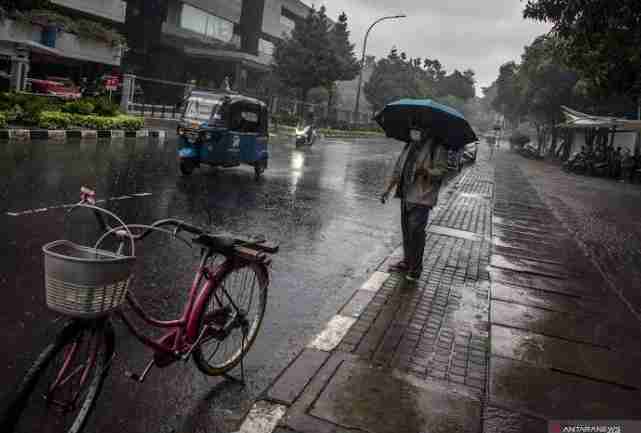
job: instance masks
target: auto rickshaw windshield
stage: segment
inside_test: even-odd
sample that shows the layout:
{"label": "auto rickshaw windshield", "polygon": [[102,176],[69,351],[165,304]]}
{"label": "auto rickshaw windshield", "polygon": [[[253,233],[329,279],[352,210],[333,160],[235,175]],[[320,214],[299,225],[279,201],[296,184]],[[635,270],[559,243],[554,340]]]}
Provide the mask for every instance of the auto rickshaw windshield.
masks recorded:
{"label": "auto rickshaw windshield", "polygon": [[184,118],[195,119],[202,121],[208,121],[212,115],[217,110],[220,105],[220,101],[200,98],[189,98],[185,111]]}

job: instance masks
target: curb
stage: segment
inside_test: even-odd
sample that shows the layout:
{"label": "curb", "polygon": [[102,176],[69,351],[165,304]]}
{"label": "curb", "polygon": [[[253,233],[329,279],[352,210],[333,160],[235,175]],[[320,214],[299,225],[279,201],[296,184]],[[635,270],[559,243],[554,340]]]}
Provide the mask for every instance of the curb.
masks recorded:
{"label": "curb", "polygon": [[167,137],[167,130],[155,130],[143,129],[135,131],[121,130],[58,130],[36,129],[4,129],[0,131],[0,139],[9,140],[47,140],[86,139],[96,139],[101,138],[113,139],[136,138],[143,138],[150,137],[164,139]]}
{"label": "curb", "polygon": [[[286,416],[289,408],[302,393],[311,380],[325,364],[362,313],[388,280],[398,278],[394,274],[382,270],[389,258],[394,257],[398,248],[385,257],[366,281],[353,293],[345,304],[340,307],[338,311],[325,325],[322,331],[313,338],[276,377],[252,406],[244,418],[240,428],[235,433],[274,433],[279,426],[280,420]],[[459,173],[450,179],[449,185],[441,190],[442,197],[433,213],[447,209],[450,197],[459,184],[465,178],[466,170]],[[294,368],[290,369],[300,358],[304,358],[313,366],[311,370],[303,372]],[[428,228],[432,223],[434,217],[430,216]]]}

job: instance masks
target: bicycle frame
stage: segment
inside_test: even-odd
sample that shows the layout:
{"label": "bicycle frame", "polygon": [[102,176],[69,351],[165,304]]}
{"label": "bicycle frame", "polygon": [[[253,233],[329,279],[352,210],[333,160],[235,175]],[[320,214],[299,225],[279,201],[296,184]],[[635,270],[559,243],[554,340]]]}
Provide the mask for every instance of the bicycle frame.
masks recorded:
{"label": "bicycle frame", "polygon": [[[154,360],[148,365],[166,366],[182,358],[188,357],[193,349],[202,341],[207,327],[201,328],[199,321],[207,300],[213,291],[218,289],[223,277],[236,267],[243,264],[246,259],[233,255],[225,255],[225,260],[220,264],[213,267],[207,265],[208,260],[213,257],[214,251],[208,247],[203,249],[199,266],[188,294],[188,298],[180,318],[166,321],[159,320],[149,315],[129,291],[125,297],[135,313],[147,324],[157,328],[171,329],[161,337],[155,340],[143,334],[121,309],[116,312],[133,335],[143,344],[154,350]],[[114,235],[121,240],[118,252],[122,251],[125,240],[130,240],[133,255],[135,241],[143,239],[152,229],[176,235],[180,229],[199,237],[204,233],[202,229],[179,220],[171,219],[159,220],[149,226],[136,224],[126,225],[115,214],[104,212],[119,222],[119,226],[111,227],[105,220],[100,212],[104,210],[95,206],[95,192],[83,187],[81,191],[81,202],[77,205],[92,209],[101,227],[105,232],[95,244],[96,249],[106,237]],[[161,228],[167,224],[176,228],[173,233]],[[135,235],[131,232],[131,228],[143,228],[143,232]],[[228,332],[226,325],[222,330],[223,333]],[[217,338],[216,335],[208,335],[207,338]],[[273,253],[278,249],[271,246]],[[264,256],[259,259],[266,263]],[[200,291],[199,286],[205,280]],[[250,254],[254,260],[256,257]]]}
{"label": "bicycle frame", "polygon": [[[151,317],[138,302],[131,293],[127,293],[127,301],[137,315],[146,323],[157,328],[168,328],[172,330],[155,340],[150,338],[142,333],[121,310],[117,313],[126,325],[131,333],[143,344],[151,348],[157,356],[164,355],[170,356],[172,360],[165,363],[168,365],[180,359],[183,355],[191,353],[192,349],[202,336],[199,332],[200,325],[199,318],[206,306],[205,304],[211,292],[217,289],[223,276],[235,265],[236,260],[232,258],[226,258],[224,262],[212,268],[206,264],[211,255],[207,252],[202,257],[191,287],[189,291],[188,297],[181,317],[175,320],[164,321]],[[205,282],[200,291],[197,291],[204,278]]]}

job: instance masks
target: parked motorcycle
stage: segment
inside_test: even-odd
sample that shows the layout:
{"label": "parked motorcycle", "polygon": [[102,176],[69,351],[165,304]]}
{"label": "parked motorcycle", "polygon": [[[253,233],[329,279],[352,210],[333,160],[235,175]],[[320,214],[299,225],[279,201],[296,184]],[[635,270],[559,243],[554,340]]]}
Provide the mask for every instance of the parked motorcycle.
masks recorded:
{"label": "parked motorcycle", "polygon": [[540,159],[544,158],[540,155],[538,148],[533,145],[529,143],[522,147],[520,151],[521,155],[527,158],[534,159]]}
{"label": "parked motorcycle", "polygon": [[588,170],[588,164],[586,158],[584,154],[580,152],[574,152],[570,157],[563,165],[563,169],[568,172],[579,174],[585,174]]}
{"label": "parked motorcycle", "polygon": [[470,143],[465,146],[462,157],[466,162],[470,162],[472,163],[476,162],[478,150],[478,142],[473,142],[475,143]]}
{"label": "parked motorcycle", "polygon": [[312,146],[318,137],[317,130],[313,126],[309,125],[303,128],[296,128],[295,135],[295,141],[296,147],[305,146]]}

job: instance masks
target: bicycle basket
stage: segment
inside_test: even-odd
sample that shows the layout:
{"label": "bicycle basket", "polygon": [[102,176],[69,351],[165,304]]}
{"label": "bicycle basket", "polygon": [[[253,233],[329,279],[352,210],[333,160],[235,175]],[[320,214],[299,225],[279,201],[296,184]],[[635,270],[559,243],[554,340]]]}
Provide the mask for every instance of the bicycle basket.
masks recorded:
{"label": "bicycle basket", "polygon": [[50,309],[69,316],[81,318],[95,318],[106,314],[120,306],[124,301],[132,276],[135,257],[122,255],[99,249],[82,246],[66,240],[59,240],[47,244],[43,247],[45,270],[46,303]]}

